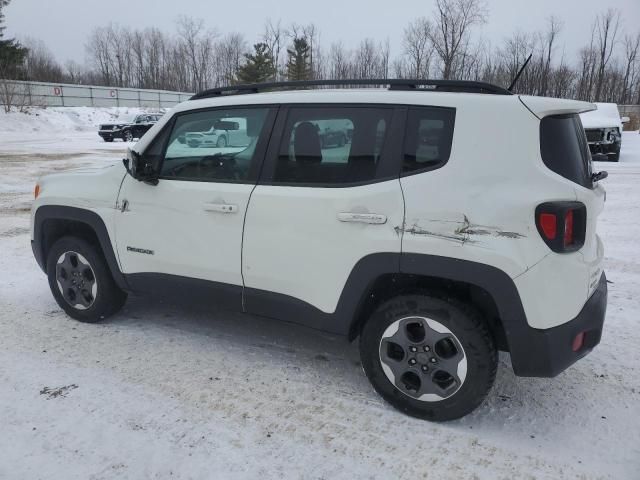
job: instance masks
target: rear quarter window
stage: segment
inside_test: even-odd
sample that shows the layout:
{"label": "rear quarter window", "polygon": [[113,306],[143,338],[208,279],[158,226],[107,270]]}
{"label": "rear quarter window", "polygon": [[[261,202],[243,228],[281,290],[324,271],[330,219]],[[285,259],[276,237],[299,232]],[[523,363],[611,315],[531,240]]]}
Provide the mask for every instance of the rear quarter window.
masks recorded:
{"label": "rear quarter window", "polygon": [[404,142],[404,147],[402,174],[409,175],[439,168],[447,162],[451,152],[455,118],[455,109],[439,107],[411,107],[408,112]]}
{"label": "rear quarter window", "polygon": [[585,132],[578,114],[572,115],[561,115],[544,117],[541,121],[540,128],[540,144],[542,160],[549,169],[569,180],[587,188],[592,188],[593,184],[591,180],[591,158]]}

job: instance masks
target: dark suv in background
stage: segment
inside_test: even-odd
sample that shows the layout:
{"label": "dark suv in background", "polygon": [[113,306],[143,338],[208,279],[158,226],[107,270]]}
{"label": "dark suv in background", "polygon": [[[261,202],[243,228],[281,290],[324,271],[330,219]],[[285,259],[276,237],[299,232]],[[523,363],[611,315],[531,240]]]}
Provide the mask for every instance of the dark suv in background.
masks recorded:
{"label": "dark suv in background", "polygon": [[133,141],[136,138],[140,138],[162,117],[163,113],[154,113],[150,114],[142,114],[135,116],[132,122],[128,122],[112,124],[100,124],[98,134],[107,142],[111,142],[117,138],[127,142]]}

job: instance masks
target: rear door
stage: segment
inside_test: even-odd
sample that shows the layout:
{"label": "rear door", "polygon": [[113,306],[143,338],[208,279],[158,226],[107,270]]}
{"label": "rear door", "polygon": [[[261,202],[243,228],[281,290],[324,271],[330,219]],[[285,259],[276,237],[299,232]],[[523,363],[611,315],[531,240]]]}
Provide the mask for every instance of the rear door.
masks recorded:
{"label": "rear door", "polygon": [[[334,313],[347,278],[360,260],[370,254],[385,252],[400,253],[401,237],[397,229],[402,225],[404,204],[399,182],[399,139],[405,111],[387,106],[340,105],[305,105],[281,108],[262,177],[252,195],[245,223],[243,254],[243,274],[245,285],[245,308],[249,313],[266,314],[277,309],[278,316],[287,317],[287,312],[298,311],[286,308],[304,306],[325,314]],[[342,145],[322,145],[323,129],[343,129],[346,138],[348,128],[354,132],[351,141]],[[312,319],[293,316],[289,319],[300,323],[312,323]],[[314,324],[320,329],[328,326]]]}
{"label": "rear door", "polygon": [[[255,185],[275,114],[275,109],[263,106],[204,110],[182,113],[159,134],[144,154],[160,167],[161,175],[157,185],[149,185],[126,176],[119,195],[118,204],[120,208],[116,222],[116,240],[122,270],[133,283],[140,280],[133,288],[146,289],[150,273],[153,279],[183,278],[205,280],[219,286],[232,286],[234,307],[240,307],[242,283],[241,268],[241,248],[244,217],[251,192]],[[245,146],[234,148],[211,148],[190,147],[184,140],[186,132],[207,130],[212,124],[229,116],[244,117],[250,126],[251,141]]]}

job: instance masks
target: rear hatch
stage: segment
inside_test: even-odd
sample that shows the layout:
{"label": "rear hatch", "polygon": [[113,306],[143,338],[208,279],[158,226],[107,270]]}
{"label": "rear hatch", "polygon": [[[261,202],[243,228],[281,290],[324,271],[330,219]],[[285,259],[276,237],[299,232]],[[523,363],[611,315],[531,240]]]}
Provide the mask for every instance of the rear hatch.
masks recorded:
{"label": "rear hatch", "polygon": [[[604,252],[602,243],[596,232],[597,219],[604,207],[605,191],[601,183],[592,181],[593,166],[585,132],[579,113],[596,109],[594,104],[569,100],[522,96],[521,101],[540,121],[540,153],[546,167],[573,183],[575,200],[586,207],[585,223],[579,227],[584,229],[584,243],[577,251],[583,258],[589,269],[588,288],[589,295],[596,289],[602,270],[602,261]],[[583,232],[574,232],[576,236],[581,236]],[[569,198],[556,200],[574,200]]]}

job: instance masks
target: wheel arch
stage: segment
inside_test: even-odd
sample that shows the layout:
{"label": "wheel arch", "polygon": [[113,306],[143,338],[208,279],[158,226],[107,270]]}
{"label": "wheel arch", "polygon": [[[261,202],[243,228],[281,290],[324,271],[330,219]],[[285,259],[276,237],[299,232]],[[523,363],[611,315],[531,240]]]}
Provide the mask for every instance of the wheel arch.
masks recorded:
{"label": "wheel arch", "polygon": [[[376,275],[367,282],[358,281],[358,285],[366,285],[354,310],[349,324],[347,336],[351,342],[359,335],[362,327],[376,307],[389,298],[402,294],[430,291],[446,292],[456,298],[470,303],[481,312],[490,327],[496,343],[501,350],[510,351],[522,340],[523,330],[519,325],[527,325],[524,310],[516,287],[513,281],[505,272],[488,265],[459,259],[421,254],[397,254],[399,266],[397,270],[387,270]],[[355,267],[349,280],[359,268],[362,261],[380,263],[376,258],[379,253],[365,258]],[[345,287],[349,288],[350,280]]]}
{"label": "wheel arch", "polygon": [[107,229],[103,220],[96,212],[74,207],[50,205],[38,207],[34,216],[34,234],[32,242],[32,248],[37,261],[42,270],[46,273],[46,260],[50,247],[60,238],[67,235],[78,236],[96,245],[101,249],[113,278],[120,289],[129,289],[124,276],[120,271],[117,260]]}

